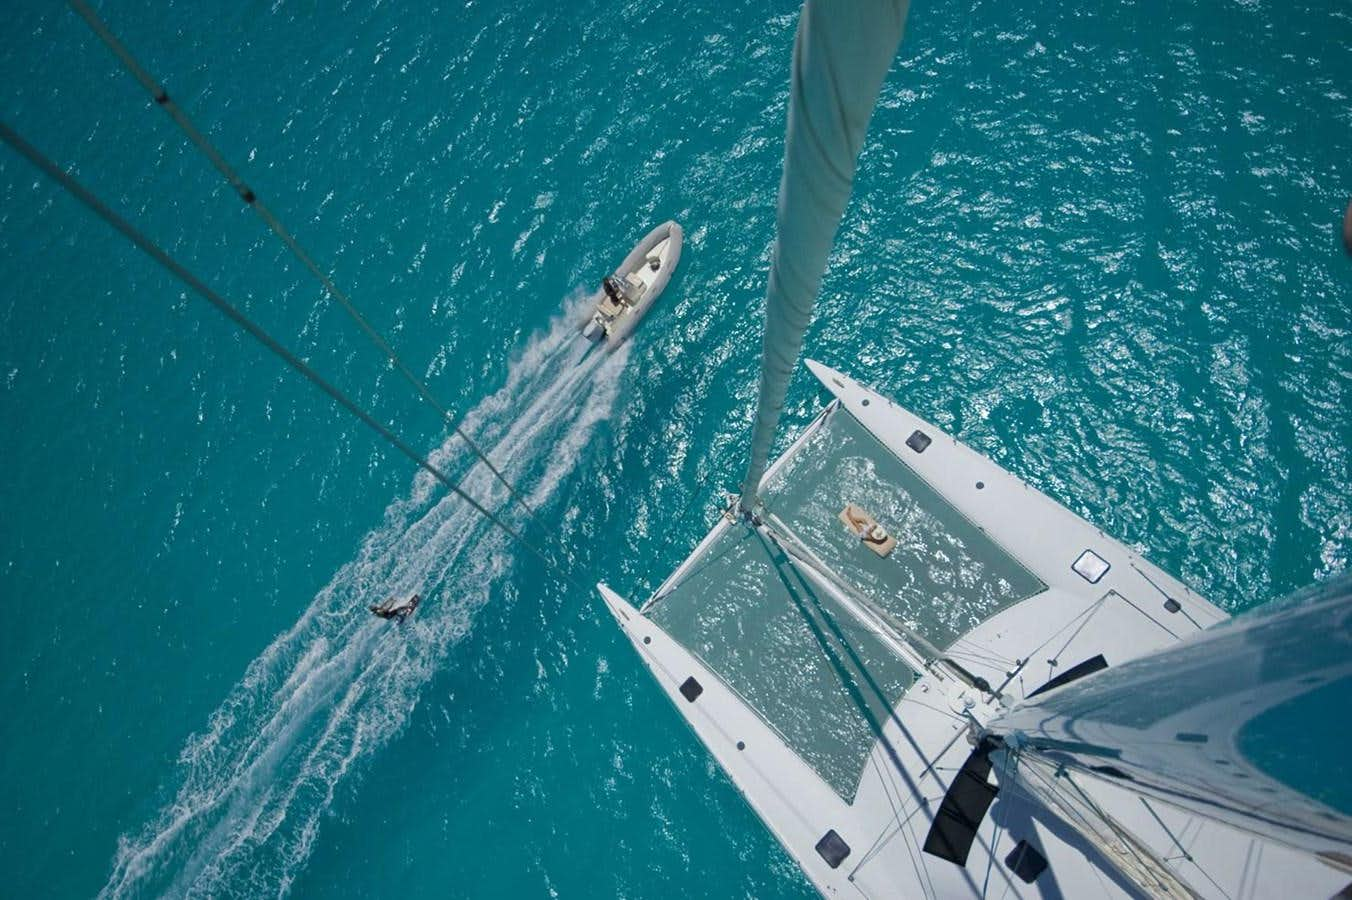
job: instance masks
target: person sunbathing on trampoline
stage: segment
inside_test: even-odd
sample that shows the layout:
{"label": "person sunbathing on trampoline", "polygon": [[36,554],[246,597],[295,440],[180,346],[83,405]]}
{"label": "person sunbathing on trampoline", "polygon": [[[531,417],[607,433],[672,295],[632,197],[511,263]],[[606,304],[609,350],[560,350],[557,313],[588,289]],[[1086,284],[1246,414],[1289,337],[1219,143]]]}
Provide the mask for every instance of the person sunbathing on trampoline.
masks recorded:
{"label": "person sunbathing on trampoline", "polygon": [[887,540],[888,534],[882,525],[873,520],[861,509],[852,506],[845,512],[852,529],[861,540],[877,544],[882,544]]}

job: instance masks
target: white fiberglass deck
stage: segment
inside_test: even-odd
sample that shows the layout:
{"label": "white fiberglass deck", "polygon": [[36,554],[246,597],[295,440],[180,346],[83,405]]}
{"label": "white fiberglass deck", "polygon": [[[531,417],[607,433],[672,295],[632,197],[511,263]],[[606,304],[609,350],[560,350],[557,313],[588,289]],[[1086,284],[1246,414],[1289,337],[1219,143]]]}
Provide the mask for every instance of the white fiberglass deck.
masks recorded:
{"label": "white fiberglass deck", "polygon": [[[844,608],[845,597],[807,578],[744,522],[723,519],[640,611],[603,585],[601,595],[655,679],[757,813],[823,894],[877,897],[1022,896],[1134,896],[1141,891],[1113,871],[1114,842],[1088,840],[1033,800],[1019,782],[992,771],[999,795],[982,818],[964,865],[921,850],[940,805],[969,754],[968,726],[999,714],[995,704],[942,672],[909,666]],[[768,509],[829,565],[972,674],[1002,687],[1006,702],[1016,702],[1066,671],[1099,657],[1109,667],[1173,643],[1227,617],[1175,579],[991,462],[880,395],[817,363],[808,365],[839,402],[775,464],[762,486]],[[1294,877],[1314,894],[1336,894],[1347,877],[1330,869],[1311,872],[1308,857],[1168,807],[1093,778],[1072,785],[1126,826],[1197,896],[1218,897],[1275,895]],[[901,541],[893,556],[879,560],[847,533],[835,517],[847,500],[867,508]],[[1037,849],[1048,865],[1029,883],[1008,861],[1020,842]],[[906,442],[919,430],[931,441],[920,452]],[[1088,550],[1099,563],[1082,565]]]}

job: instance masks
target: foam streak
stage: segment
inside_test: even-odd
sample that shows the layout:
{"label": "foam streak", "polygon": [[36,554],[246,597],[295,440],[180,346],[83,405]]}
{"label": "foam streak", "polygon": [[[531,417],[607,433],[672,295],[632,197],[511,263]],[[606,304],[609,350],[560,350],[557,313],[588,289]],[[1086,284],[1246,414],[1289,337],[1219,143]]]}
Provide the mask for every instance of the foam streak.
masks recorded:
{"label": "foam streak", "polygon": [[[323,814],[331,805],[338,787],[403,729],[423,690],[458,639],[470,629],[474,613],[513,571],[506,540],[455,497],[438,497],[433,479],[420,471],[408,495],[391,502],[380,525],[364,538],[354,559],[340,569],[292,625],[256,658],[201,732],[189,738],[180,756],[173,799],[135,835],[123,835],[102,897],[168,893],[176,896],[285,895],[308,858]],[[575,338],[576,298],[547,331],[533,339],[509,368],[505,385],[466,416],[464,425],[538,508],[551,499],[614,406],[627,352],[586,354],[587,344]],[[414,618],[398,628],[365,615],[363,605],[371,598],[415,592],[429,598]],[[480,463],[462,479],[466,490],[500,508],[507,493]],[[457,462],[467,451],[453,436],[431,454],[437,464]]]}

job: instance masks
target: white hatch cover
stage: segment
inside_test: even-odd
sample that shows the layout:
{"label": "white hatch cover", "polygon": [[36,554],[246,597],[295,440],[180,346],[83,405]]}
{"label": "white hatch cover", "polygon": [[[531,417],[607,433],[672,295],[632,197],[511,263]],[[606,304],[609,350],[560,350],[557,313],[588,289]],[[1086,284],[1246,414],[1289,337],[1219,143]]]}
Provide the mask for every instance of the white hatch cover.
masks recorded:
{"label": "white hatch cover", "polygon": [[1092,550],[1086,549],[1078,558],[1072,566],[1072,570],[1091,583],[1096,583],[1110,570],[1110,564]]}

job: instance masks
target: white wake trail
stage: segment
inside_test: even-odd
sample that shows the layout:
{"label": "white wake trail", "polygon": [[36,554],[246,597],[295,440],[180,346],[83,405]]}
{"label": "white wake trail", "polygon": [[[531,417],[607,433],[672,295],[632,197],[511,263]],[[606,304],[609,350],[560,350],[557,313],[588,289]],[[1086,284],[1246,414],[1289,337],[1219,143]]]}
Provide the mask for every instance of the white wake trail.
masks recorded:
{"label": "white wake trail", "polygon": [[[387,506],[381,525],[365,536],[354,559],[342,567],[289,628],[255,659],[200,733],[190,737],[180,755],[173,799],[136,834],[122,836],[102,897],[156,896],[284,895],[310,855],[320,822],[340,786],[404,727],[423,690],[456,641],[470,629],[473,614],[511,574],[514,547],[458,498],[441,495],[434,479],[420,471],[408,494]],[[463,426],[538,510],[555,494],[616,404],[627,348],[608,356],[576,337],[576,297],[545,333],[536,336],[510,365],[504,386],[466,415]],[[416,592],[426,597],[416,616],[399,627],[366,615],[370,599]],[[462,479],[462,487],[494,509],[509,511],[507,492],[480,463]],[[464,444],[453,436],[431,454],[443,466],[467,460]]]}

